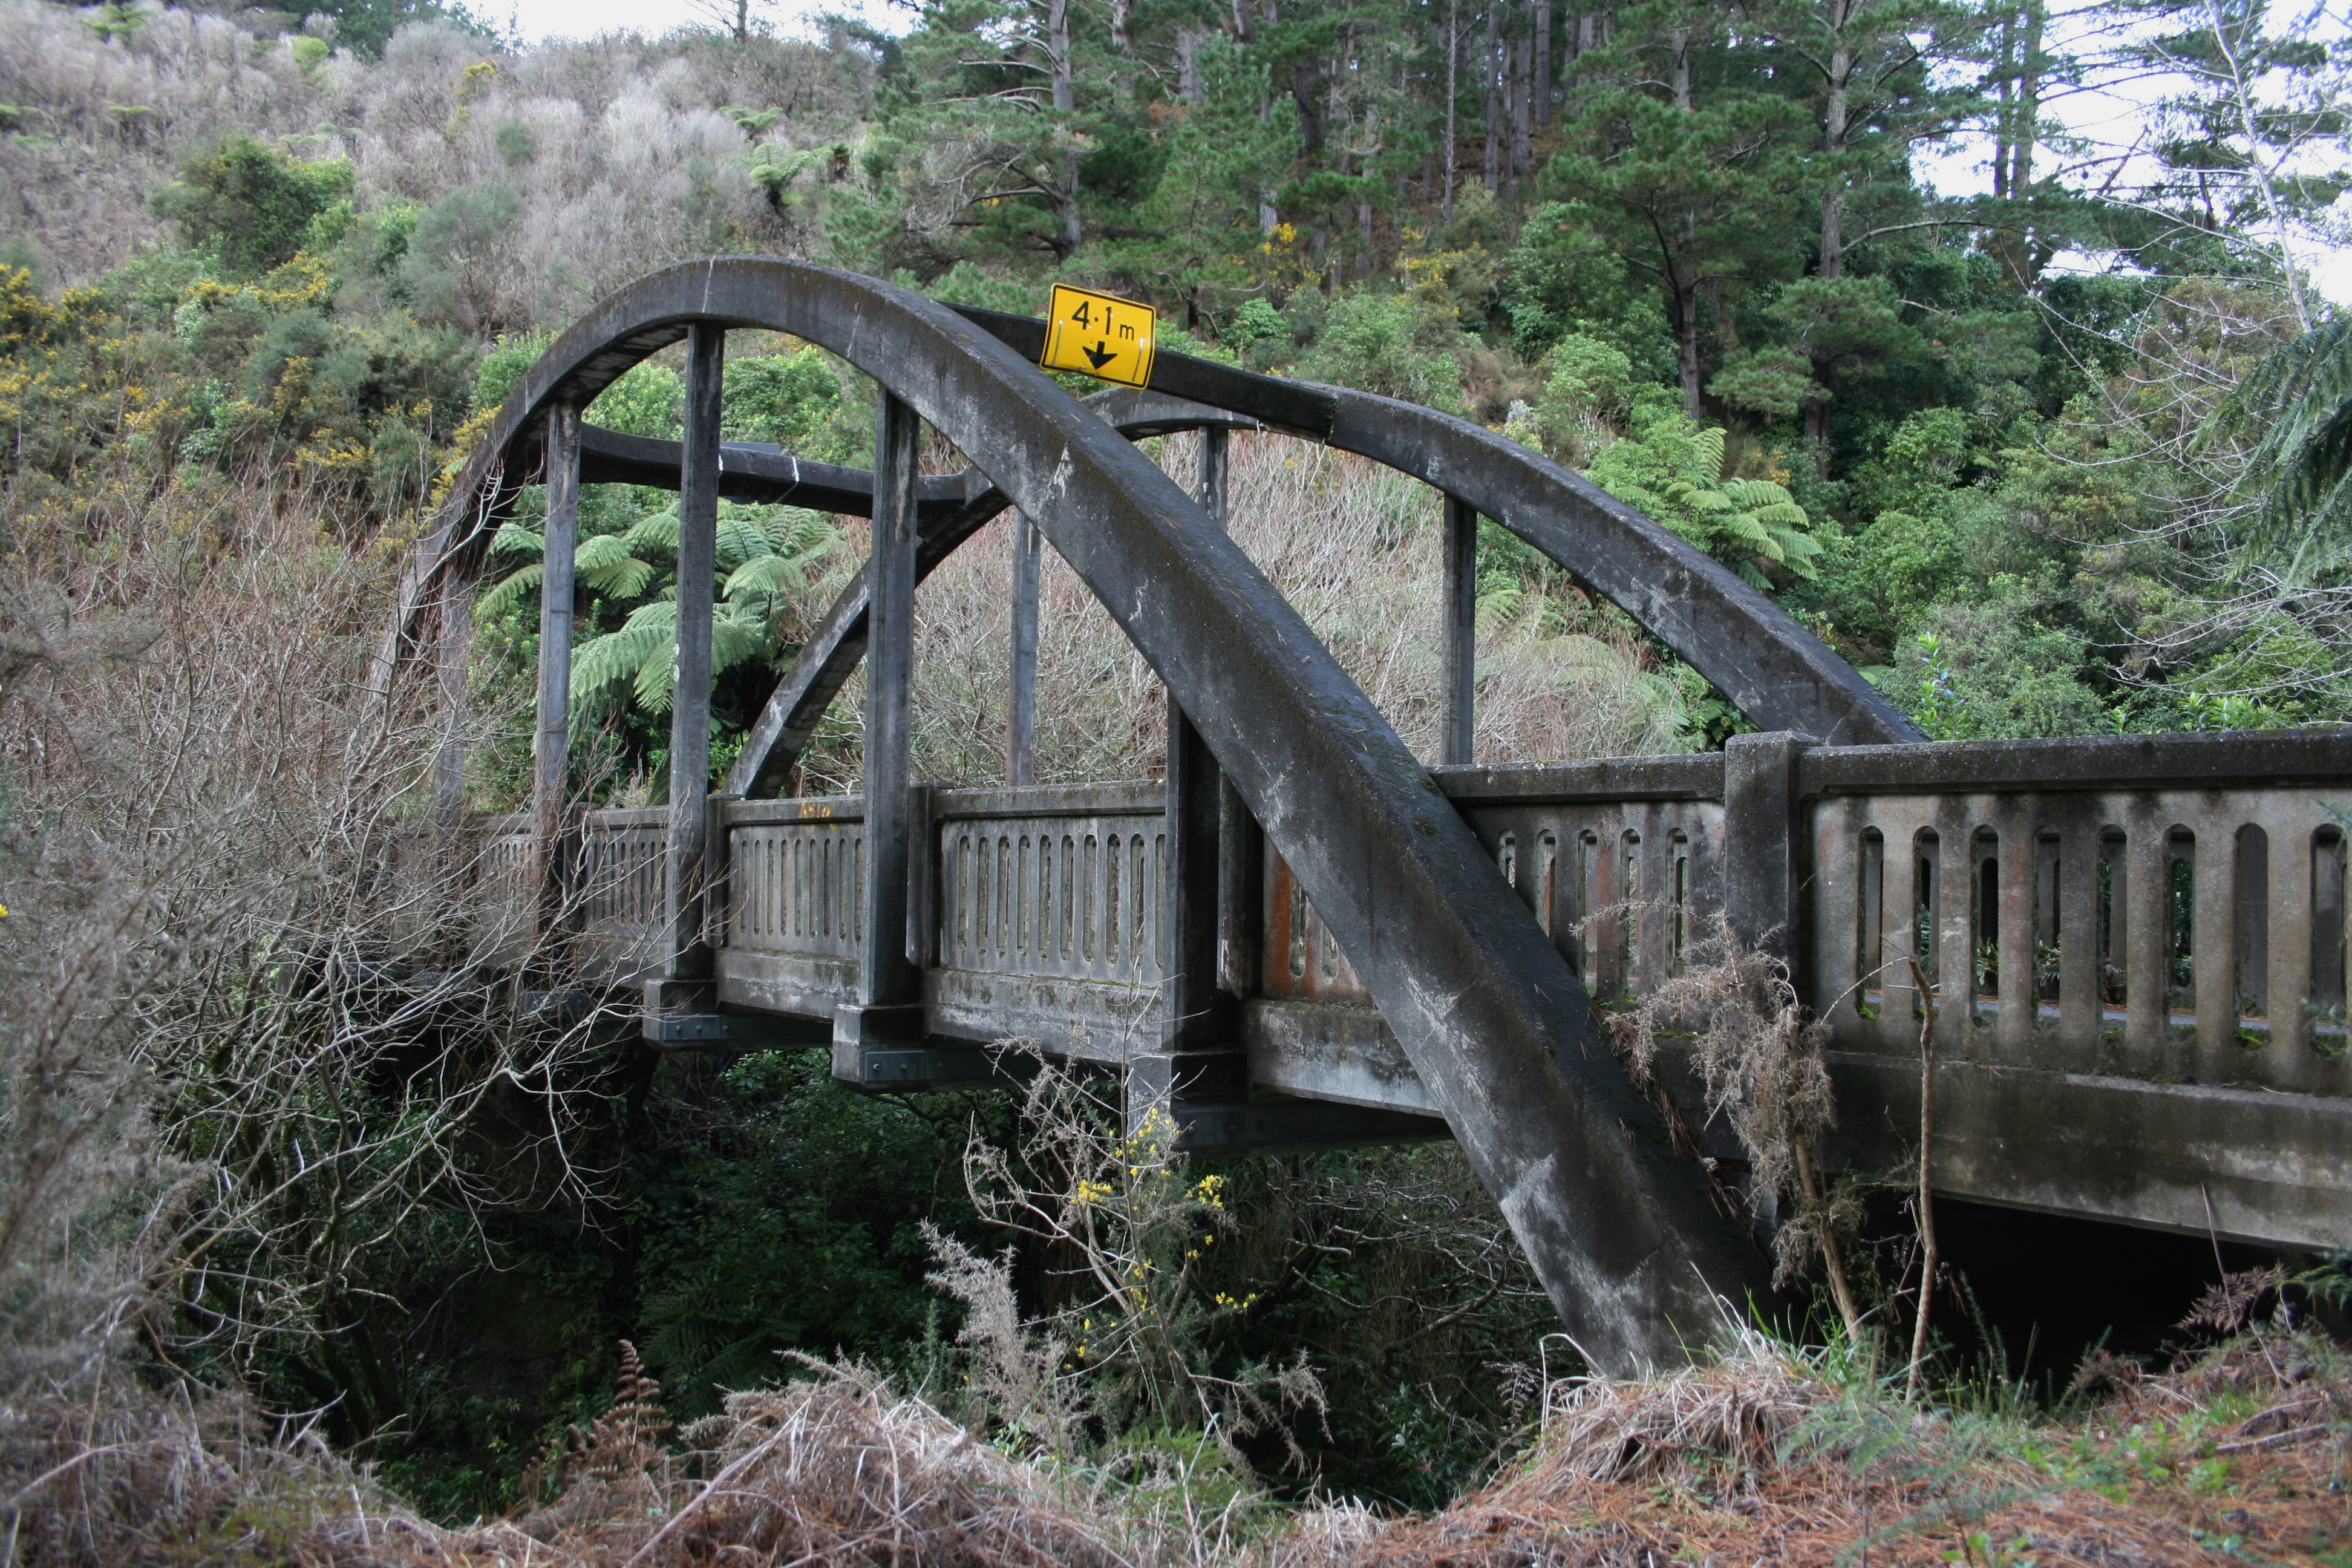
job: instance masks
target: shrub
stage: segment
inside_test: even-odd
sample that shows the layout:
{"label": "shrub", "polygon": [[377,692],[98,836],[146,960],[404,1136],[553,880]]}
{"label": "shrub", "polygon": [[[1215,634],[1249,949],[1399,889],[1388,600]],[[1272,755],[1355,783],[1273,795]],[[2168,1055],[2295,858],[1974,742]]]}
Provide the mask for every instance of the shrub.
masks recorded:
{"label": "shrub", "polygon": [[257,276],[287,262],[300,249],[313,222],[352,195],[352,165],[341,157],[305,164],[271,149],[247,133],[232,134],[184,163],[181,181],[156,195],[156,211],[178,224],[184,241],[194,246],[217,241],[224,267],[241,276]]}
{"label": "shrub", "polygon": [[1451,348],[1461,334],[1450,313],[1416,309],[1413,298],[1350,291],[1331,301],[1307,369],[1317,378],[1453,412],[1465,412],[1461,367]]}

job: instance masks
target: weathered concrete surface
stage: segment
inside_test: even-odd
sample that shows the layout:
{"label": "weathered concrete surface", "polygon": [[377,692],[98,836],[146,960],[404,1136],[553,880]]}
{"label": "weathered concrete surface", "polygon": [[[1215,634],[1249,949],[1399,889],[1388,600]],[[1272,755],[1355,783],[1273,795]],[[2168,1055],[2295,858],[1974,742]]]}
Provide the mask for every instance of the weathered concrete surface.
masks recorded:
{"label": "weathered concrete surface", "polygon": [[2330,729],[2091,737],[1963,742],[1935,746],[1858,746],[1809,752],[1800,764],[1799,788],[1804,798],[1849,794],[1949,793],[2010,789],[2113,791],[2209,785],[2242,790],[2336,781],[2352,774],[2352,726]]}
{"label": "weathered concrete surface", "polygon": [[[774,260],[731,258],[686,264],[651,275],[595,306],[530,371],[501,413],[493,446],[537,426],[551,398],[583,395],[698,321],[787,331],[824,345],[878,379],[967,454],[1039,525],[1160,674],[1348,954],[1507,1216],[1572,1333],[1596,1367],[1616,1373],[1677,1359],[1720,1327],[1718,1300],[1761,1292],[1760,1263],[1715,1213],[1689,1163],[1675,1159],[1588,1018],[1582,988],[1436,784],[1293,609],[1191,498],[1119,436],[1000,342],[932,300],[871,279]],[[510,454],[486,450],[460,479],[463,495],[514,475]],[[455,538],[463,507],[425,553],[441,562],[480,542]]]}
{"label": "weathered concrete surface", "polygon": [[[1957,1198],[2189,1234],[2284,1247],[2335,1248],[2352,1237],[2352,1100],[1942,1061],[1937,1072],[1936,1191]],[[1244,1015],[1253,1082],[1351,1105],[1420,1112],[1431,1105],[1407,1055],[1371,1009],[1318,1003],[1252,1002]],[[1828,1054],[1839,1115],[1824,1152],[1834,1169],[1894,1170],[1916,1156],[1920,1076],[1916,1062],[1847,1051]],[[1725,1127],[1708,1123],[1686,1047],[1662,1046],[1662,1071],[1713,1158],[1745,1158]]]}

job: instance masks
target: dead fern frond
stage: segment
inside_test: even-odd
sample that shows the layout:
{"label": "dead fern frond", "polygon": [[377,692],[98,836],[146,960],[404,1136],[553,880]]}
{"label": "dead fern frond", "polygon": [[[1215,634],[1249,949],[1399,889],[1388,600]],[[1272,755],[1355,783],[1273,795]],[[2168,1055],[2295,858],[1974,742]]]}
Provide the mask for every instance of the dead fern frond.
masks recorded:
{"label": "dead fern frond", "polygon": [[2221,1281],[2205,1292],[2176,1327],[2185,1330],[2206,1329],[2222,1334],[2235,1333],[2251,1321],[2263,1297],[2281,1289],[2288,1279],[2283,1268],[2274,1265],[2261,1268],[2225,1273]]}

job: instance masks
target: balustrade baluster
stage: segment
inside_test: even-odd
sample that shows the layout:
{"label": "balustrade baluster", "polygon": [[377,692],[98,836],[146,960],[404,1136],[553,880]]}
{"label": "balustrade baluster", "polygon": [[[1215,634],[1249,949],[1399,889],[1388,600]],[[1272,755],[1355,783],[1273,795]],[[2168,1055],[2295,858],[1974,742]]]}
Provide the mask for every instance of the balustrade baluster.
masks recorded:
{"label": "balustrade baluster", "polygon": [[2194,1058],[2196,1078],[2202,1083],[2227,1084],[2243,1073],[2242,1052],[2237,1043],[2239,1007],[2236,969],[2237,823],[2218,810],[2205,809],[2194,813],[2197,833],[2194,862],[2192,966],[2197,1037]]}
{"label": "balustrade baluster", "polygon": [[2266,1081],[2273,1088],[2308,1092],[2314,1081],[2310,1009],[2315,869],[2309,807],[2284,800],[2268,838],[2269,870],[2267,904],[2269,963],[2266,1004],[2269,1037]]}
{"label": "balustrade baluster", "polygon": [[2095,797],[2069,805],[2062,821],[2058,873],[2059,1014],[2056,1058],[2047,1065],[2072,1072],[2101,1071],[2104,1056],[2104,1000],[2101,988],[2098,932],[2101,801]]}

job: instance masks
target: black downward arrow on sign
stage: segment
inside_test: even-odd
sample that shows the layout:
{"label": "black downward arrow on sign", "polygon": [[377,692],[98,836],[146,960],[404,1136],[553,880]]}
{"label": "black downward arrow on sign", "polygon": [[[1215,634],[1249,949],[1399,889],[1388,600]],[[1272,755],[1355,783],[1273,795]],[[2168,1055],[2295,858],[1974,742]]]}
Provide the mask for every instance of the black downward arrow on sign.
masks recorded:
{"label": "black downward arrow on sign", "polygon": [[1084,348],[1083,351],[1094,368],[1098,371],[1111,360],[1118,356],[1116,352],[1104,353],[1104,340],[1098,340],[1097,344],[1091,348]]}

